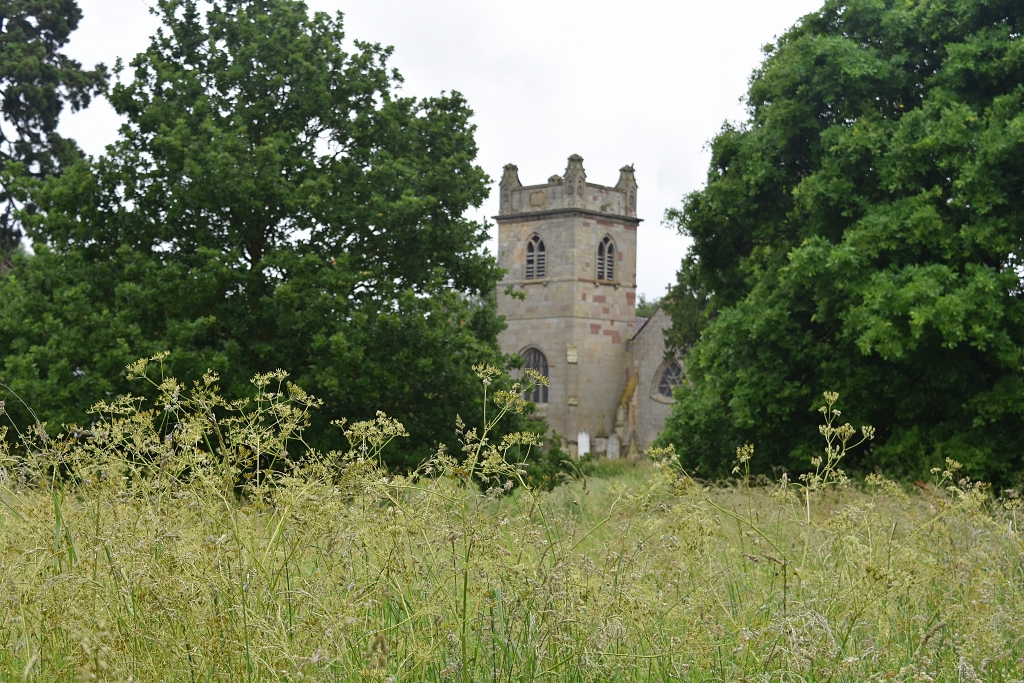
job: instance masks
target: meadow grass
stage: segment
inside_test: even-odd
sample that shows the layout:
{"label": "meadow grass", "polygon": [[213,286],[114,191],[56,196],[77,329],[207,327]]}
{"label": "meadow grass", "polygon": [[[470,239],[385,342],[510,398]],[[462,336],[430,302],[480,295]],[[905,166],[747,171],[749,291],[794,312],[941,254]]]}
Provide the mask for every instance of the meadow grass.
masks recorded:
{"label": "meadow grass", "polygon": [[[984,487],[958,477],[954,462],[911,493],[879,476],[851,484],[837,467],[853,430],[833,424],[827,408],[823,433],[829,441],[815,475],[796,481],[756,482],[743,475],[753,451],[740,449],[736,481],[711,486],[691,480],[667,451],[637,463],[609,462],[549,492],[531,488],[517,463],[534,437],[519,434],[492,442],[487,431],[503,411],[525,409],[517,393],[501,391],[479,430],[458,424],[459,457],[444,449],[412,475],[394,475],[380,464],[384,448],[401,448],[402,427],[388,418],[342,426],[352,446],[345,454],[302,451],[301,430],[316,402],[277,374],[256,378],[257,399],[247,404],[220,399],[213,375],[188,389],[171,380],[153,382],[160,392],[151,411],[131,397],[95,407],[96,424],[53,439],[38,429],[0,439],[0,678],[9,681],[868,681],[1014,681],[1024,679],[1024,555],[1013,494],[997,499]],[[494,371],[480,368],[485,384]]]}

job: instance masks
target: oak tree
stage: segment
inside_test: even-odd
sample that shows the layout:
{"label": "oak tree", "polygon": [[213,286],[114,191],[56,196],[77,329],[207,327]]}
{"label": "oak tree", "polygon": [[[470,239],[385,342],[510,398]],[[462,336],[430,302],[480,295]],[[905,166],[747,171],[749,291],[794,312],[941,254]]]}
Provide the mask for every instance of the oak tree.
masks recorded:
{"label": "oak tree", "polygon": [[40,211],[30,220],[36,255],[1,285],[0,374],[40,414],[55,422],[82,422],[91,400],[134,390],[122,378],[126,362],[167,348],[167,371],[184,380],[214,369],[231,396],[246,396],[252,374],[285,367],[300,386],[325,400],[320,420],[307,434],[314,446],[337,446],[340,432],[326,423],[333,418],[364,419],[381,410],[403,422],[412,437],[393,452],[396,466],[415,464],[452,432],[457,412],[468,420],[480,414],[480,384],[470,368],[476,362],[502,363],[495,336],[501,327],[493,297],[500,270],[483,248],[487,226],[465,218],[468,207],[479,206],[487,193],[487,176],[477,164],[471,110],[458,92],[421,99],[401,94],[401,76],[387,64],[391,48],[345,39],[341,17],[311,12],[298,0],[161,0],[157,6],[162,26],[146,50],[133,59],[108,97],[126,122],[107,155],[40,184],[31,194]]}
{"label": "oak tree", "polygon": [[701,316],[681,316],[686,328],[673,331],[677,342],[698,339],[687,360],[688,376],[662,440],[676,444],[688,464],[708,474],[728,473],[737,445],[754,442],[764,465],[803,468],[817,447],[814,411],[824,390],[837,390],[852,422],[874,424],[878,435],[858,466],[917,476],[947,456],[962,461],[970,474],[1006,481],[1024,464],[1024,165],[1024,5],[1014,0],[829,0],[770,45],[749,86],[747,120],[724,127],[714,140],[706,187],[689,195],[670,217],[694,241],[674,296]]}

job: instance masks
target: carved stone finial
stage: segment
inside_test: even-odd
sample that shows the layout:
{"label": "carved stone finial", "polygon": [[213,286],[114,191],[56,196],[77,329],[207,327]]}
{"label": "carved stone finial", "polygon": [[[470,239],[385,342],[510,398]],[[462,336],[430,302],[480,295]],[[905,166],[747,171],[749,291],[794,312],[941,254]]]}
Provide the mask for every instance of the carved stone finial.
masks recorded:
{"label": "carved stone finial", "polygon": [[523,187],[518,177],[518,168],[513,164],[508,164],[504,167],[502,178],[499,184],[500,200],[499,214],[506,214],[512,212],[512,204],[511,200],[512,190]]}
{"label": "carved stone finial", "polygon": [[627,187],[636,187],[635,173],[633,165],[627,165],[620,168],[620,177],[616,187],[618,189],[624,189]]}
{"label": "carved stone finial", "polygon": [[551,176],[550,176],[548,180],[548,184],[554,184],[556,185],[562,183],[562,177],[556,174]]}
{"label": "carved stone finial", "polygon": [[582,207],[585,203],[584,197],[586,185],[586,173],[583,167],[583,160],[581,156],[574,154],[568,158],[568,162],[563,181],[565,200],[566,207]]}
{"label": "carved stone finial", "polygon": [[567,174],[571,173],[575,175],[581,175],[585,177],[585,172],[583,168],[583,158],[577,154],[573,154],[568,159]]}
{"label": "carved stone finial", "polygon": [[506,185],[516,188],[523,187],[518,177],[518,167],[513,164],[508,164],[504,166],[502,179],[500,184],[503,186]]}
{"label": "carved stone finial", "polygon": [[634,169],[632,165],[626,165],[620,169],[620,177],[618,182],[615,187],[626,194],[626,215],[631,216],[636,216],[637,185],[634,173]]}

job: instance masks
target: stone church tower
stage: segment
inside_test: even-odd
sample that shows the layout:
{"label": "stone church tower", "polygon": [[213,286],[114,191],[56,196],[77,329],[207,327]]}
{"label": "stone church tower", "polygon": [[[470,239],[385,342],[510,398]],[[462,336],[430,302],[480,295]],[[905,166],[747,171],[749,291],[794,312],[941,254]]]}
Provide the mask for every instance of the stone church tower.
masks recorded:
{"label": "stone church tower", "polygon": [[637,425],[635,396],[631,420],[628,415],[631,396],[636,393],[635,364],[628,348],[636,333],[636,262],[637,230],[641,220],[637,216],[637,187],[632,166],[622,167],[617,184],[611,187],[588,183],[581,156],[572,155],[563,176],[553,175],[545,184],[522,186],[515,165],[506,165],[500,184],[500,211],[497,217],[500,266],[508,272],[497,290],[499,311],[509,327],[498,336],[503,352],[520,354],[529,366],[549,376],[549,389],[537,389],[530,398],[553,430],[567,439],[571,454],[604,451],[609,458],[619,456],[619,448],[636,450],[636,440],[626,421]]}

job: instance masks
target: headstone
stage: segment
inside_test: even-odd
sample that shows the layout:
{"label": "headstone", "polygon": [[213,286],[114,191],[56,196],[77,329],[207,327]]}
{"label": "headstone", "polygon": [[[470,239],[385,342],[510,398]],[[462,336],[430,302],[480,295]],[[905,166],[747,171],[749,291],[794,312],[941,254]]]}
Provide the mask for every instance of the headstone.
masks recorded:
{"label": "headstone", "polygon": [[590,437],[588,432],[584,429],[579,431],[577,439],[577,447],[578,457],[582,457],[588,455],[590,452]]}
{"label": "headstone", "polygon": [[606,457],[609,459],[618,459],[620,456],[620,442],[618,436],[613,434],[607,439],[607,446]]}

